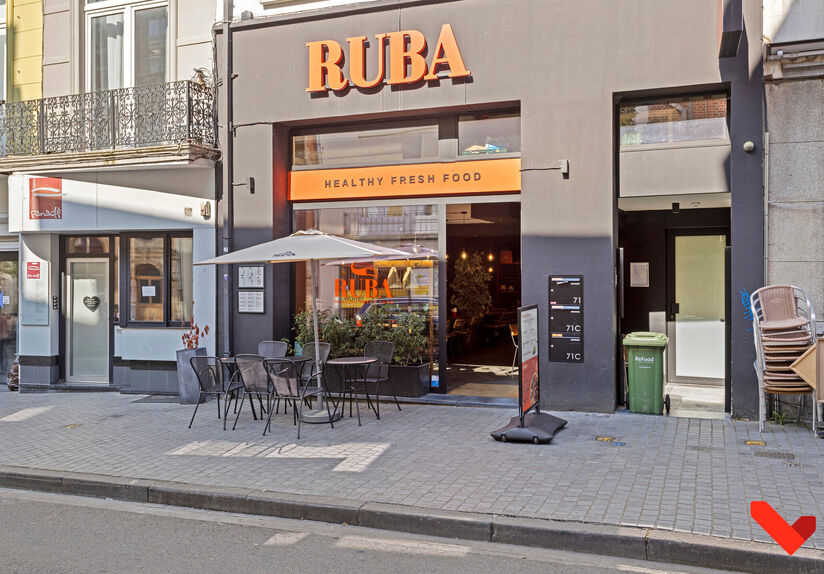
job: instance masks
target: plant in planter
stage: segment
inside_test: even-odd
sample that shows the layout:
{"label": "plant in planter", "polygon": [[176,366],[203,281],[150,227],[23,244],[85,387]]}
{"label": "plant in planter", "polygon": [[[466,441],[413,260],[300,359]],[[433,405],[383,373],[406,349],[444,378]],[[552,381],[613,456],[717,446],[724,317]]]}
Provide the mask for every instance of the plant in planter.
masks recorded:
{"label": "plant in planter", "polygon": [[207,349],[199,347],[201,337],[209,334],[209,326],[205,325],[202,330],[194,321],[194,317],[191,318],[188,332],[184,332],[181,338],[184,348],[176,351],[179,395],[181,404],[194,404],[198,402],[200,395],[200,388],[197,376],[189,361],[192,356],[207,356]]}
{"label": "plant in planter", "polygon": [[[357,337],[358,348],[363,348],[369,341],[382,340],[391,341],[394,345],[393,363],[390,367],[389,374],[392,387],[398,396],[410,396],[417,397],[429,392],[430,366],[428,359],[428,339],[425,334],[426,317],[418,313],[402,312],[394,315],[382,307],[374,307],[362,316],[362,327],[358,328]],[[385,388],[384,393],[389,391]]]}
{"label": "plant in planter", "polygon": [[466,259],[462,258],[457,259],[455,265],[455,273],[450,285],[452,292],[450,303],[457,308],[460,315],[467,318],[483,314],[492,301],[491,295],[489,291],[489,284],[491,277],[487,269],[487,264],[480,253],[471,253]]}

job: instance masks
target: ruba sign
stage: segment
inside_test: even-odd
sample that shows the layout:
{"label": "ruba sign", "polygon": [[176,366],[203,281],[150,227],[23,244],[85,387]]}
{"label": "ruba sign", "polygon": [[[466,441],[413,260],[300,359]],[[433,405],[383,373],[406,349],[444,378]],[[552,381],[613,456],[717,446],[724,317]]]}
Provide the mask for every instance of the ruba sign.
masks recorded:
{"label": "ruba sign", "polygon": [[[366,89],[376,87],[385,82],[390,85],[411,84],[422,81],[436,81],[439,77],[437,72],[449,68],[448,78],[468,77],[472,74],[465,65],[453,31],[449,24],[444,24],[432,53],[431,61],[426,61],[427,43],[424,34],[416,30],[409,30],[377,34],[373,49],[377,51],[377,71],[372,79],[366,77],[367,36],[362,36],[347,38],[348,52],[345,57],[344,48],[333,39],[306,43],[309,53],[309,84],[306,91],[311,92],[341,91],[352,85]],[[390,47],[387,67],[385,43]],[[348,79],[344,72],[344,63],[348,63]]]}

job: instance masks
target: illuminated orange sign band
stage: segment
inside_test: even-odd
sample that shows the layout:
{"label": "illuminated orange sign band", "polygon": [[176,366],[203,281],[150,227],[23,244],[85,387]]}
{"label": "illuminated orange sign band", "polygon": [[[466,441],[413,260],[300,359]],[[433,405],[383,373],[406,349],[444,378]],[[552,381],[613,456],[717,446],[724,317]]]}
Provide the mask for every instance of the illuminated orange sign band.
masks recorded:
{"label": "illuminated orange sign band", "polygon": [[[453,31],[449,24],[444,24],[432,54],[432,60],[428,65],[424,55],[427,51],[427,43],[423,34],[415,29],[375,35],[378,60],[375,78],[366,79],[367,36],[347,37],[348,57],[344,58],[344,50],[338,42],[329,40],[306,43],[309,51],[309,84],[306,91],[311,92],[340,91],[352,85],[363,89],[373,88],[384,82],[386,73],[385,42],[389,44],[389,78],[386,82],[391,85],[410,84],[422,81],[433,81],[438,79],[438,71],[442,68],[449,68],[448,78],[468,77],[472,74],[465,65]],[[342,67],[344,61],[348,62],[349,78],[346,78]]]}
{"label": "illuminated orange sign band", "polygon": [[505,158],[503,159],[476,160],[447,163],[438,163],[351,168],[290,171],[289,176],[289,199],[293,201],[424,196],[519,192],[521,187],[520,158]]}

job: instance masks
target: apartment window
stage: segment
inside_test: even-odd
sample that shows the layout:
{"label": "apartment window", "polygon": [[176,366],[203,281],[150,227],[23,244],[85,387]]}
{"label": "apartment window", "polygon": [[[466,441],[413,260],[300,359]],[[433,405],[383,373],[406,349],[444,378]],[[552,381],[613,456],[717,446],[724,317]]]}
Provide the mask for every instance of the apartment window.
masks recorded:
{"label": "apartment window", "polygon": [[674,98],[631,104],[620,105],[619,112],[621,146],[634,146],[648,144],[663,144],[709,140],[729,140],[728,123],[728,95],[716,95]]}
{"label": "apartment window", "polygon": [[128,283],[129,323],[140,323],[173,327],[186,325],[192,318],[193,293],[192,289],[192,237],[172,234],[128,235],[126,246],[128,261]]}
{"label": "apartment window", "polygon": [[168,46],[169,42],[168,3],[153,1],[129,2],[122,0],[86,0],[86,50],[87,88],[91,92],[168,82]]}

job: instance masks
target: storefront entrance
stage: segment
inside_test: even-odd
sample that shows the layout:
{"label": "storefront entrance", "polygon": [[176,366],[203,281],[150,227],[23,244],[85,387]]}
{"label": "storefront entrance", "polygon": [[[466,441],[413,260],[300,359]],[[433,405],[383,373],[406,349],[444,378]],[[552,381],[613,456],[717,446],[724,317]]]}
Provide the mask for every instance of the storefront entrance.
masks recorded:
{"label": "storefront entrance", "polygon": [[109,258],[66,259],[66,327],[67,361],[66,380],[74,382],[109,382],[109,337],[110,331]]}
{"label": "storefront entrance", "polygon": [[446,211],[448,329],[447,334],[447,353],[448,365],[445,380],[448,394],[456,395],[518,399],[517,372],[513,367],[518,341],[516,322],[517,309],[521,302],[520,236],[520,202],[494,203],[473,202],[448,205]]}

